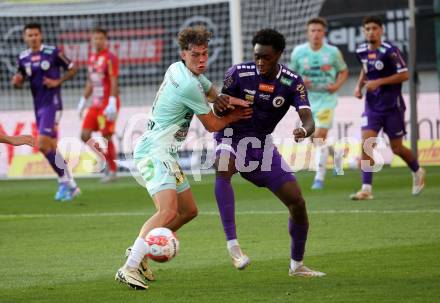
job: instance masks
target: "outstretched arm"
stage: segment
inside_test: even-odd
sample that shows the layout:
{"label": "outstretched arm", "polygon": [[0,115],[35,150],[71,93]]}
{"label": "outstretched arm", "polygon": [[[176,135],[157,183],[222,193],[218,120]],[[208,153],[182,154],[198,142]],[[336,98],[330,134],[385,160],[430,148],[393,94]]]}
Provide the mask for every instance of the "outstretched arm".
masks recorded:
{"label": "outstretched arm", "polygon": [[34,139],[32,136],[28,135],[8,136],[4,135],[0,135],[0,143],[4,143],[9,144],[16,146],[25,145],[34,146]]}

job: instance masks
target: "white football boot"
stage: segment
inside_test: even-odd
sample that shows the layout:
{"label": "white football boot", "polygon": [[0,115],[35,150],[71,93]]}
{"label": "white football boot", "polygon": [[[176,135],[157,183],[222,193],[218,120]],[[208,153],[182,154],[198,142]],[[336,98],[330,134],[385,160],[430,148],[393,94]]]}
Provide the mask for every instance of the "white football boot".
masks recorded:
{"label": "white football boot", "polygon": [[[148,281],[155,281],[155,278],[153,273],[148,263],[148,258],[145,256],[142,260],[140,264],[138,269],[139,273],[145,277]],[[125,257],[128,258],[131,252],[132,247],[131,246],[127,248],[125,252]]]}
{"label": "white football boot", "polygon": [[426,172],[423,168],[419,168],[419,169],[417,172],[413,173],[413,182],[412,193],[413,195],[417,195],[421,193],[425,185],[425,180]]}
{"label": "white football boot", "polygon": [[231,257],[233,264],[236,269],[241,270],[245,269],[250,263],[250,260],[248,256],[243,253],[238,245],[234,245],[229,249],[229,253]]}
{"label": "white football boot", "polygon": [[291,268],[289,268],[289,276],[306,277],[322,277],[326,275],[325,273],[313,270],[309,268],[304,265],[301,265],[294,270]]}
{"label": "white football boot", "polygon": [[129,268],[125,266],[124,266],[119,269],[118,270],[115,276],[115,280],[127,285],[132,288],[138,290],[143,290],[148,289],[148,286],[144,278],[139,272],[137,269],[133,268]]}

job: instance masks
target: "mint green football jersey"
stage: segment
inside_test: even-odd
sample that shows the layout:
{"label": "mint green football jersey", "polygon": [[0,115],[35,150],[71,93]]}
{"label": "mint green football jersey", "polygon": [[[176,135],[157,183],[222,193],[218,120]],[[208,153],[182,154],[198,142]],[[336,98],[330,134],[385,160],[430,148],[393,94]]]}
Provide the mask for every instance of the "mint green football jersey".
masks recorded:
{"label": "mint green football jersey", "polygon": [[340,52],[337,47],[324,43],[322,47],[316,51],[312,50],[308,42],[295,47],[292,53],[289,67],[303,77],[307,77],[312,83],[311,87],[308,90],[308,95],[312,109],[334,108],[337,103],[337,93],[329,93],[326,89],[329,84],[337,82],[336,81],[337,74],[348,68]]}
{"label": "mint green football jersey", "polygon": [[206,98],[206,93],[210,90],[212,83],[203,75],[196,76],[187,68],[183,62],[176,62],[169,67],[164,77],[164,79],[156,95],[152,108],[151,116],[146,131],[140,138],[134,150],[134,159],[140,159],[146,156],[153,156],[159,159],[164,158],[165,161],[171,153],[175,158],[178,149],[187,136],[191,121],[195,113],[197,115],[208,114],[211,110]]}

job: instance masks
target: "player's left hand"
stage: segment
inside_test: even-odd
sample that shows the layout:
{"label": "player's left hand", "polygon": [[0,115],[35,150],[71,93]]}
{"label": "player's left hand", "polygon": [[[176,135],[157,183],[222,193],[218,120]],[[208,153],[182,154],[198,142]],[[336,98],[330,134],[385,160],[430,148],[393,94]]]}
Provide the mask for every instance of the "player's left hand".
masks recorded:
{"label": "player's left hand", "polygon": [[293,130],[293,133],[295,142],[301,142],[306,136],[306,134],[303,128],[297,128]]}
{"label": "player's left hand", "polygon": [[61,82],[59,79],[55,79],[44,77],[43,79],[43,83],[46,87],[51,88],[55,88],[59,86],[60,86]]}
{"label": "player's left hand", "polygon": [[111,96],[109,99],[109,102],[105,109],[103,113],[109,121],[112,121],[116,120],[117,114],[116,98]]}
{"label": "player's left hand", "polygon": [[374,91],[381,86],[380,80],[378,79],[374,80],[369,80],[364,82],[365,84],[366,89],[371,92]]}

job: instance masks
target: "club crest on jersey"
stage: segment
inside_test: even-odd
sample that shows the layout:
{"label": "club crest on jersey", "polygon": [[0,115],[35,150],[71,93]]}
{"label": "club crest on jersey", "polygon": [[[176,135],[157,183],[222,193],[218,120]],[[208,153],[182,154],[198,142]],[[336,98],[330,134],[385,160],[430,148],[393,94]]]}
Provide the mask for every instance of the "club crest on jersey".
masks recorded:
{"label": "club crest on jersey", "polygon": [[50,64],[49,61],[45,60],[41,62],[40,66],[42,70],[48,70],[50,68]]}
{"label": "club crest on jersey", "polygon": [[274,98],[272,104],[273,102],[273,106],[277,108],[281,107],[284,104],[285,100],[282,96],[278,96]]}
{"label": "club crest on jersey", "polygon": [[375,68],[378,70],[382,70],[384,67],[384,65],[382,61],[378,60],[374,63]]}
{"label": "club crest on jersey", "polygon": [[275,89],[274,85],[267,84],[261,83],[259,85],[259,90],[265,92],[273,93],[274,91],[274,87]]}

